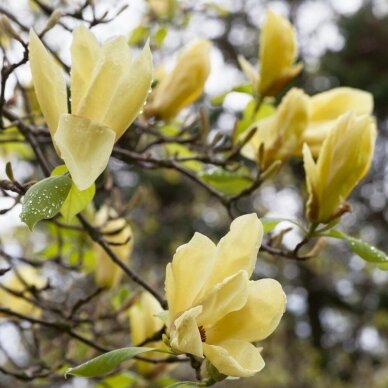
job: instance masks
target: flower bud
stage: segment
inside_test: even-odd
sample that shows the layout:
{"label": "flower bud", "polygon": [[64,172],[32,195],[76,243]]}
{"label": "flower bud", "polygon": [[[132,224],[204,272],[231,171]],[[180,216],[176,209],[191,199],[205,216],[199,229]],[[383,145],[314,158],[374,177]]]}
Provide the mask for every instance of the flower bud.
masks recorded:
{"label": "flower bud", "polygon": [[[99,226],[104,238],[116,256],[122,261],[127,263],[132,252],[133,248],[133,238],[132,229],[124,218],[119,217],[115,211],[106,207],[102,207],[96,215],[96,226]],[[117,285],[122,278],[123,272],[121,268],[115,263],[113,261],[101,246],[94,242],[95,266],[95,281],[98,286],[103,287],[111,288]]]}
{"label": "flower bud", "polygon": [[374,119],[367,115],[357,116],[353,113],[348,113],[341,116],[336,122],[323,144],[316,162],[315,163],[310,149],[306,143],[303,149],[304,164],[309,197],[307,203],[306,216],[311,223],[327,223],[349,210],[349,205],[344,201],[353,189],[369,170],[372,161],[376,134],[376,128]]}
{"label": "flower bud", "polygon": [[260,38],[260,68],[259,91],[262,96],[275,95],[282,87],[299,74],[302,69],[302,64],[294,64],[297,56],[297,43],[295,30],[288,20],[276,14],[270,8],[267,13],[266,17]]}
{"label": "flower bud", "polygon": [[206,81],[210,71],[210,58],[209,60],[210,42],[207,40],[199,40],[181,53],[177,60],[175,67],[169,74],[164,77],[156,87],[150,106],[147,109],[147,114],[166,120],[175,117],[182,109],[195,101],[202,95]]}

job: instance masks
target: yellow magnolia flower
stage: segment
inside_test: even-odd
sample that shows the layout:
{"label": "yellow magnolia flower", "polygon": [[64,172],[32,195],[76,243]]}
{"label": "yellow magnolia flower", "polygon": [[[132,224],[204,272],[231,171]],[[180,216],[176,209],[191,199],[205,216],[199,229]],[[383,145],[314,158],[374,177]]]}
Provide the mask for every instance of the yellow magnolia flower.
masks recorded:
{"label": "yellow magnolia flower", "polygon": [[243,71],[254,88],[254,90],[262,96],[267,96],[274,95],[286,85],[291,80],[299,74],[303,67],[302,64],[295,64],[297,53],[297,43],[295,30],[288,20],[268,9],[260,37],[259,52],[260,68],[259,75],[249,62],[244,57],[239,56],[239,62]]}
{"label": "yellow magnolia flower", "polygon": [[[27,298],[32,298],[31,294],[27,290],[28,287],[33,287],[40,288],[45,287],[46,281],[36,269],[30,266],[25,265],[17,268],[17,274],[15,273],[10,274],[11,276],[4,275],[4,281],[2,277],[0,284],[11,291],[19,292],[23,292],[23,295]],[[37,317],[42,313],[39,307],[23,298],[13,295],[5,290],[0,288],[0,306],[4,308],[8,308],[15,312],[31,317]]]}
{"label": "yellow magnolia flower", "polygon": [[[108,243],[113,252],[124,262],[128,261],[132,252],[134,243],[133,238],[132,229],[124,218],[119,217],[115,211],[104,206],[99,211],[96,216],[96,226],[100,228],[104,238]],[[101,246],[96,243],[93,244],[96,262],[95,267],[95,281],[98,286],[103,287],[111,288],[118,284],[121,279],[123,272],[121,268],[111,260],[107,253],[103,250]]]}
{"label": "yellow magnolia flower", "polygon": [[261,349],[255,347],[252,342],[263,340],[275,330],[285,309],[285,295],[279,283],[272,279],[264,279],[256,281],[249,281],[254,269],[263,233],[262,225],[255,214],[248,214],[237,218],[232,222],[229,233],[221,239],[217,246],[203,234],[196,233],[188,243],[178,248],[171,263],[167,264],[165,288],[169,309],[167,325],[171,348],[177,353],[188,353],[200,357],[206,357],[221,373],[229,376],[242,377],[252,376],[265,366],[260,353]]}
{"label": "yellow magnolia flower", "polygon": [[314,223],[327,223],[339,216],[348,208],[345,202],[346,198],[361,179],[365,176],[369,169],[372,161],[376,134],[376,128],[374,119],[367,115],[357,116],[353,113],[347,113],[339,118],[323,144],[316,164],[309,148],[305,143],[303,150],[304,165],[309,196],[307,204],[307,218]]}
{"label": "yellow magnolia flower", "polygon": [[139,344],[161,330],[164,325],[163,321],[155,316],[163,311],[163,310],[158,301],[148,292],[143,292],[136,304],[133,305],[129,310],[130,328],[132,343],[135,345]]}
{"label": "yellow magnolia flower", "polygon": [[308,126],[303,135],[303,141],[308,144],[314,157],[318,155],[323,142],[326,138],[333,127],[338,117],[347,112],[352,111],[358,115],[371,114],[373,110],[373,97],[370,93],[357,89],[346,87],[339,87],[315,95],[311,97],[309,102],[310,116],[310,121]]}
{"label": "yellow magnolia flower", "polygon": [[211,45],[208,40],[199,40],[183,51],[178,58],[174,68],[171,72],[162,78],[161,82],[157,85],[152,98],[152,102],[147,109],[147,114],[166,120],[175,117],[182,109],[195,101],[202,95],[206,81],[210,71],[210,64],[209,53]]}
{"label": "yellow magnolia flower", "polygon": [[[260,155],[260,167],[264,170],[270,166],[274,161],[279,160],[283,161],[292,155],[301,154],[302,144],[302,136],[307,126],[309,117],[308,97],[301,89],[293,88],[286,95],[282,100],[277,110],[274,114],[259,121],[253,125],[257,130],[254,135],[241,151],[244,156],[253,160],[257,160],[259,153],[260,147],[263,146],[262,155]],[[246,136],[247,131],[242,136]]]}
{"label": "yellow magnolia flower", "polygon": [[33,83],[41,109],[46,120],[57,152],[64,161],[77,187],[81,190],[89,188],[106,167],[114,144],[134,120],[144,104],[150,87],[152,75],[152,58],[148,43],[136,59],[132,59],[125,37],[121,36],[109,40],[100,47],[95,37],[87,28],[80,26],[73,31],[73,39],[71,48],[72,62],[70,86],[71,96],[71,113],[68,114],[66,84],[62,71],[52,56],[46,49],[34,31],[30,31],[30,61]]}
{"label": "yellow magnolia flower", "polygon": [[276,14],[270,8],[267,12],[266,17],[260,38],[260,66],[259,91],[261,95],[273,95],[292,79],[299,74],[302,69],[302,64],[294,64],[297,56],[297,43],[295,30],[288,20]]}

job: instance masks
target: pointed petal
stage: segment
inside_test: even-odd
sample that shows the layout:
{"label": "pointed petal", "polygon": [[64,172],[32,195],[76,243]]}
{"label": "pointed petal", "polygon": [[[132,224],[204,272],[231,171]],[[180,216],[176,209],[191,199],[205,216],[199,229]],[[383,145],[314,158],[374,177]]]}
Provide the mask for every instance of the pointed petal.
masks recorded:
{"label": "pointed petal", "polygon": [[303,150],[303,158],[307,189],[309,195],[306,207],[306,213],[308,219],[313,220],[317,219],[319,211],[321,201],[318,183],[318,172],[316,164],[314,161],[311,151],[308,145],[304,143]]}
{"label": "pointed petal", "polygon": [[217,369],[221,373],[228,376],[239,377],[248,377],[252,376],[260,371],[264,368],[265,364],[258,348],[246,341],[234,340],[230,340],[214,345],[204,344],[204,353],[206,357]]}
{"label": "pointed petal", "polygon": [[255,92],[257,92],[259,82],[258,77],[258,73],[244,56],[240,55],[238,57],[238,61],[241,68],[243,72],[253,87]]}
{"label": "pointed petal", "polygon": [[101,50],[97,41],[97,40],[91,31],[84,26],[81,26],[74,29],[73,34],[73,39],[71,47],[72,64],[71,71],[71,105],[72,113],[78,112],[80,102],[82,98],[86,93],[90,83],[94,68],[98,62],[99,57],[101,56]]}
{"label": "pointed petal", "polygon": [[116,131],[116,138],[120,137],[135,119],[144,106],[151,85],[152,77],[152,55],[150,50],[149,43],[147,43],[139,56],[128,65],[123,74],[121,82],[116,89],[115,94],[107,114],[104,120],[104,124]]}
{"label": "pointed petal", "polygon": [[69,171],[75,184],[79,190],[84,190],[91,186],[97,178],[104,170],[108,164],[109,158],[113,148],[115,137],[114,131],[107,127],[98,124],[84,118],[68,114],[63,114],[60,119],[58,129],[54,137],[54,140]]}
{"label": "pointed petal", "polygon": [[197,316],[202,312],[202,306],[197,306],[186,311],[174,321],[174,325],[171,331],[170,336],[170,342],[171,348],[175,351],[183,353],[189,353],[203,358],[203,348],[200,334],[196,320]]}
{"label": "pointed petal", "polygon": [[169,309],[170,320],[174,320],[179,313],[191,307],[200,290],[205,283],[209,273],[213,267],[216,247],[212,241],[205,236],[199,233],[195,233],[192,239],[186,244],[179,247],[175,254],[172,262],[167,266],[166,273],[166,281],[165,286]]}
{"label": "pointed petal", "polygon": [[197,321],[199,326],[204,326],[205,328],[213,325],[225,316],[233,311],[240,310],[246,303],[248,296],[248,289],[249,281],[247,272],[243,270],[226,279],[221,283],[216,285],[206,296],[200,303],[203,309],[202,313],[198,316]]}
{"label": "pointed petal", "polygon": [[62,70],[53,57],[46,49],[35,32],[31,29],[30,33],[29,56],[32,76],[32,80],[39,104],[52,136],[55,134],[61,114],[67,113],[67,97],[66,84]]}
{"label": "pointed petal", "polygon": [[339,87],[315,95],[310,99],[311,117],[312,122],[331,120],[336,119],[341,115],[349,111],[352,111],[357,114],[371,114],[373,110],[373,97],[371,93],[362,90],[346,87]]}
{"label": "pointed petal", "polygon": [[[110,40],[101,48],[101,55],[98,63],[96,64],[87,89],[80,102],[77,110],[72,113],[89,119],[105,125],[105,120],[112,104],[116,102],[115,99],[116,92],[122,81],[122,77],[129,67],[131,62],[129,48],[124,37],[121,36]],[[130,90],[130,85],[127,86]]]}
{"label": "pointed petal", "polygon": [[248,299],[244,307],[238,311],[233,312],[227,315],[213,327],[206,332],[208,343],[216,343],[227,340],[231,338],[252,342],[261,340],[267,337],[276,329],[285,310],[286,297],[281,286],[276,280],[270,279],[264,279],[256,281],[249,282],[249,294]]}
{"label": "pointed petal", "polygon": [[323,144],[317,163],[317,167],[319,186],[319,197],[321,200],[318,219],[311,221],[328,222],[333,217],[346,198],[357,184],[366,174],[370,167],[373,157],[373,153],[376,134],[376,128],[374,119],[367,115],[357,116],[353,113],[343,115],[339,118],[335,126]]}
{"label": "pointed petal", "polygon": [[215,265],[209,279],[206,284],[206,288],[203,290],[202,295],[217,283],[221,282],[226,278],[241,270],[246,270],[250,278],[256,263],[258,251],[262,240],[263,232],[262,225],[256,214],[252,213],[238,217],[231,224],[229,233],[224,236],[217,245],[217,249]]}

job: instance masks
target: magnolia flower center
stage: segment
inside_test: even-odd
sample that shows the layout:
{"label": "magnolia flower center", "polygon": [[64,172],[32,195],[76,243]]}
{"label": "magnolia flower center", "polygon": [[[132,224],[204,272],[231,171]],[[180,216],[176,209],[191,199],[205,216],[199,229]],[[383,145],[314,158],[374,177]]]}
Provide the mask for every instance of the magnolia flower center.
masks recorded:
{"label": "magnolia flower center", "polygon": [[202,325],[198,327],[199,333],[200,331],[201,341],[204,342],[206,341],[206,332],[203,326]]}

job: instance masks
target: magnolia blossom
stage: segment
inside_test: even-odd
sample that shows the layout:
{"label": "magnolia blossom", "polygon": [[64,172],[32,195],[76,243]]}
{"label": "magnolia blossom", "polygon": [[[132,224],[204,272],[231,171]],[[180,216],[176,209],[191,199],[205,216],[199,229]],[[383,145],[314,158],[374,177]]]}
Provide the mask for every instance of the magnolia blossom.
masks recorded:
{"label": "magnolia blossom", "polygon": [[310,148],[313,155],[317,157],[324,141],[340,116],[352,110],[356,115],[368,115],[372,113],[373,109],[373,96],[368,92],[358,89],[347,87],[339,87],[312,96],[309,100],[309,112],[310,114],[308,126],[303,134],[303,142],[307,143]]}
{"label": "magnolia blossom", "polygon": [[[124,262],[128,261],[133,250],[133,236],[131,227],[125,219],[121,217],[119,217],[115,211],[104,206],[99,211],[96,216],[95,222],[97,227],[99,227],[102,234],[112,250],[120,260]],[[115,263],[111,259],[99,244],[94,243],[95,267],[95,281],[98,286],[111,288],[118,284],[123,274],[122,269]]]}
{"label": "magnolia blossom", "polygon": [[295,30],[288,20],[268,9],[260,37],[259,52],[260,69],[258,74],[251,65],[244,57],[240,56],[239,61],[243,71],[253,86],[255,90],[263,96],[274,95],[285,85],[291,80],[299,74],[302,69],[302,64],[295,64],[297,53],[297,43]]}
{"label": "magnolia blossom", "polygon": [[[11,292],[8,292],[4,289],[0,289],[0,307],[8,308],[15,312],[31,317],[38,317],[41,313],[40,308],[26,299],[27,298],[33,299],[31,295],[27,290],[28,287],[34,287],[38,289],[44,287],[46,283],[45,278],[34,268],[28,265],[24,265],[16,269],[17,273],[13,272],[5,275],[1,278],[1,285],[10,290]],[[24,298],[13,295],[11,291],[18,292],[23,292]]]}
{"label": "magnolia blossom", "polygon": [[306,143],[303,149],[304,165],[309,196],[307,204],[307,218],[314,223],[326,223],[339,216],[348,209],[345,202],[347,197],[360,180],[365,176],[369,169],[372,161],[376,134],[376,127],[374,119],[367,115],[358,116],[353,113],[348,113],[341,116],[329,133],[321,148],[316,163],[309,148]]}
{"label": "magnolia blossom", "polygon": [[208,40],[203,39],[197,41],[183,51],[177,59],[174,69],[162,78],[156,88],[152,96],[152,102],[147,108],[146,113],[166,120],[174,117],[185,107],[197,100],[203,93],[204,87],[210,71],[210,60],[209,55],[211,44]]}
{"label": "magnolia blossom", "polygon": [[200,357],[205,357],[224,375],[239,377],[251,376],[260,371],[264,366],[260,348],[255,347],[252,343],[268,337],[276,328],[284,312],[286,299],[280,284],[272,279],[264,279],[256,281],[249,280],[254,270],[263,233],[262,225],[255,213],[236,218],[231,224],[229,233],[216,245],[204,235],[196,233],[188,243],[178,248],[171,263],[167,264],[165,288],[169,307],[167,327],[171,348],[178,353],[187,353]]}
{"label": "magnolia blossom", "polygon": [[[274,114],[259,121],[252,125],[258,129],[248,143],[242,148],[242,154],[246,157],[255,160],[260,156],[260,167],[265,169],[271,165],[274,161],[279,160],[283,161],[292,155],[301,153],[303,133],[308,125],[309,113],[308,97],[301,89],[293,88],[286,95],[282,100],[278,108]],[[259,150],[263,145],[262,155],[259,155]]]}
{"label": "magnolia blossom", "polygon": [[71,50],[72,62],[70,83],[71,103],[71,114],[68,110],[68,102],[65,79],[60,67],[53,57],[46,49],[33,30],[30,34],[30,43],[29,47],[32,78],[37,97],[43,114],[46,120],[58,154],[65,162],[75,184],[81,190],[89,188],[106,167],[114,144],[134,120],[144,105],[151,84],[152,72],[152,58],[148,43],[136,59],[132,59],[126,38],[121,36],[110,39],[100,47],[95,37],[86,27],[81,26],[74,29]]}

